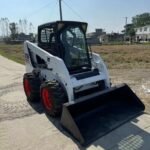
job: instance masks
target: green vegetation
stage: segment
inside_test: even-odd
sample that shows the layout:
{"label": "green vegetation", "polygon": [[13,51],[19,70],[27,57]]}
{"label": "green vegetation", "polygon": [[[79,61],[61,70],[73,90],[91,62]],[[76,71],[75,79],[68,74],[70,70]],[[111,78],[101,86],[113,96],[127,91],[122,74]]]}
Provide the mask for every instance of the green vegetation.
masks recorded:
{"label": "green vegetation", "polygon": [[132,18],[132,22],[134,26],[135,27],[139,27],[143,26],[150,25],[150,13],[142,13],[144,14],[136,15],[136,16]]}
{"label": "green vegetation", "polygon": [[9,59],[10,59],[19,63],[24,64],[24,58],[23,49],[23,45],[12,45],[0,44],[0,55],[1,55],[8,58]]}
{"label": "green vegetation", "polygon": [[132,24],[128,24],[125,26],[126,29],[125,33],[128,37],[129,35],[131,39],[130,40],[132,44],[133,37],[134,38],[136,33],[135,32],[134,25]]}

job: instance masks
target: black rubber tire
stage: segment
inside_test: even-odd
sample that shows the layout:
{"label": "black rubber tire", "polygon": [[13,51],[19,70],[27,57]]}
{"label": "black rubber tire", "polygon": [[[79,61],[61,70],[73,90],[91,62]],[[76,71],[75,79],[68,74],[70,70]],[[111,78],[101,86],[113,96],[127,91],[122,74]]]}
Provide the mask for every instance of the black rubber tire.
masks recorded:
{"label": "black rubber tire", "polygon": [[[62,107],[63,103],[67,102],[68,101],[67,98],[66,93],[64,89],[61,85],[62,84],[57,83],[59,82],[55,80],[47,82],[46,82],[41,85],[41,100],[43,107],[45,111],[48,116],[56,117],[61,115],[62,111]],[[45,104],[44,103],[44,99],[42,95],[42,93],[44,89],[48,90],[49,95],[51,93],[52,108],[50,110],[46,108]]]}
{"label": "black rubber tire", "polygon": [[[26,73],[25,75],[24,73],[23,82],[24,92],[25,92],[27,99],[29,102],[35,102],[40,101],[40,90],[41,80],[32,73]],[[25,81],[27,80],[31,88],[31,90],[30,94],[27,94],[27,92],[25,88]]]}

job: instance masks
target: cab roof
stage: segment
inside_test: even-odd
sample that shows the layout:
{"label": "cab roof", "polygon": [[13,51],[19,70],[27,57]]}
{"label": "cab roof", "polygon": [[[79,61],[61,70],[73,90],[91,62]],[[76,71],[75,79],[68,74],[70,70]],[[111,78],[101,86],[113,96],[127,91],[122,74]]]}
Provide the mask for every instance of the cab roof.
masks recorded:
{"label": "cab roof", "polygon": [[38,25],[38,29],[40,29],[46,27],[51,27],[49,26],[54,27],[59,24],[62,23],[66,25],[77,25],[82,24],[83,26],[83,24],[87,26],[88,24],[85,22],[71,21],[53,21],[55,22],[51,22],[43,24],[39,26]]}

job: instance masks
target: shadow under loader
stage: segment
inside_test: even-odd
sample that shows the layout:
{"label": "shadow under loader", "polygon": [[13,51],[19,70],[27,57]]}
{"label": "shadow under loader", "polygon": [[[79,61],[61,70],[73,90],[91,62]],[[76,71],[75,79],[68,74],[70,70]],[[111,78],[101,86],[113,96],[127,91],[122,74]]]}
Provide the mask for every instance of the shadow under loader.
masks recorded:
{"label": "shadow under loader", "polygon": [[144,105],[131,89],[130,89],[128,85],[124,84],[119,86],[118,86],[101,92],[100,95],[95,97],[91,99],[88,99],[84,101],[79,101],[73,104],[65,103],[63,106],[63,110],[61,119],[61,123],[64,128],[78,141],[83,145],[87,145],[90,144],[97,139],[105,135],[111,131],[117,128],[121,125],[132,119],[144,111],[145,107]]}

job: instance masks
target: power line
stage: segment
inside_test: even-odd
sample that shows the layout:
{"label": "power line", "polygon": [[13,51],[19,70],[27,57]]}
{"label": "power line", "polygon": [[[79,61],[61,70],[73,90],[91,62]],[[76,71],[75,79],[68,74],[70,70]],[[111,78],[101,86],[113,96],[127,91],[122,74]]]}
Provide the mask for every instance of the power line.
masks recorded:
{"label": "power line", "polygon": [[38,13],[42,10],[43,10],[56,2],[57,1],[52,1],[54,2],[50,2],[46,4],[34,11],[28,14],[25,18],[28,18]]}
{"label": "power line", "polygon": [[52,18],[57,5],[58,1],[56,1],[55,5],[53,7],[50,12],[51,18]]}
{"label": "power line", "polygon": [[[70,6],[66,1],[62,0],[65,5],[71,10],[72,10],[72,12],[82,20],[86,20],[82,17],[81,18],[81,14],[80,16],[79,13]],[[88,22],[89,26],[89,27],[96,28],[94,26],[89,23]]]}
{"label": "power line", "polygon": [[67,3],[63,0],[62,0],[65,5],[71,10],[72,10],[73,13],[77,15],[75,16],[78,16],[81,20],[85,20],[76,12],[78,11],[76,11]]}

